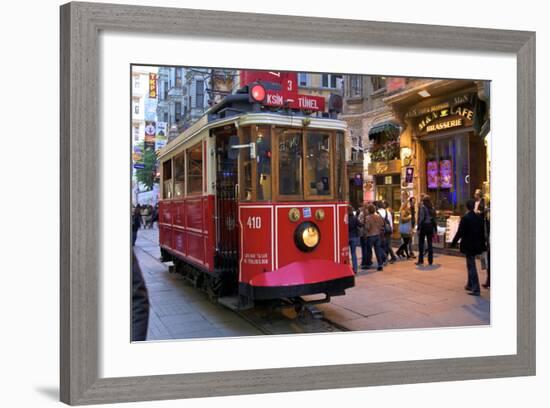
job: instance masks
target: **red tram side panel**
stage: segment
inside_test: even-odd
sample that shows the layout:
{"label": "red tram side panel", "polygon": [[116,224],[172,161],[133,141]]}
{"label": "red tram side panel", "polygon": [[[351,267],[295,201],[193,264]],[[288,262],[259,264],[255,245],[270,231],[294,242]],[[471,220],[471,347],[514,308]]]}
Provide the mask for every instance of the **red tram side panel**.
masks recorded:
{"label": "red tram side panel", "polygon": [[188,197],[182,200],[164,200],[159,202],[159,239],[161,247],[203,269],[212,271],[214,263],[214,221],[213,217],[214,211],[214,196],[200,196]]}

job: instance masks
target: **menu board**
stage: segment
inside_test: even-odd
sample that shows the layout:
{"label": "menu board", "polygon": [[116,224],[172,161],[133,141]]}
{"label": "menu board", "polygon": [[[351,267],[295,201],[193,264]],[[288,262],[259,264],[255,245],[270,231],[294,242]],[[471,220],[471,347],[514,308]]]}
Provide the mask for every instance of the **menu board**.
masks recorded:
{"label": "menu board", "polygon": [[448,189],[452,188],[452,161],[450,160],[441,160],[439,165],[440,169],[439,168],[440,180],[440,187],[444,189]]}
{"label": "menu board", "polygon": [[449,243],[453,240],[455,235],[458,230],[459,225],[460,221],[460,216],[450,216],[446,221],[445,241]]}
{"label": "menu board", "polygon": [[428,189],[434,189],[438,188],[439,182],[438,177],[439,179],[439,175],[438,162],[436,161],[428,161],[427,164],[427,179]]}

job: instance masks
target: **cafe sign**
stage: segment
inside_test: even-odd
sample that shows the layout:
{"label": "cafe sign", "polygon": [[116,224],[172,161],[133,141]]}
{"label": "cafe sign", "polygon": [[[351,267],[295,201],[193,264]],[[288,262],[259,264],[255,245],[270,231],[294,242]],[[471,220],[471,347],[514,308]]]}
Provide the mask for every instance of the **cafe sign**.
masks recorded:
{"label": "cafe sign", "polygon": [[429,133],[436,131],[444,130],[465,125],[465,120],[472,121],[474,116],[474,111],[468,107],[460,106],[456,106],[454,107],[446,108],[436,111],[431,112],[421,118],[417,124],[417,131],[420,133],[425,131]]}

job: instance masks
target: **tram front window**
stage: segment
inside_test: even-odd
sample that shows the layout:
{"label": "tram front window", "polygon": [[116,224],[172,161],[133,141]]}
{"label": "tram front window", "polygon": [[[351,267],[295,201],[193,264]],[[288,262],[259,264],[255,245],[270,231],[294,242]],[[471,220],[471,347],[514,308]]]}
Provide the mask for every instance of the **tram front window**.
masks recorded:
{"label": "tram front window", "polygon": [[279,195],[290,196],[301,196],[302,192],[302,132],[288,131],[280,134],[278,142],[279,143],[278,150],[279,162],[278,166],[279,176]]}
{"label": "tram front window", "polygon": [[331,173],[330,152],[330,135],[322,133],[307,133],[307,147],[308,151],[307,156],[307,166],[309,185],[309,195],[330,195],[331,193],[330,177]]}

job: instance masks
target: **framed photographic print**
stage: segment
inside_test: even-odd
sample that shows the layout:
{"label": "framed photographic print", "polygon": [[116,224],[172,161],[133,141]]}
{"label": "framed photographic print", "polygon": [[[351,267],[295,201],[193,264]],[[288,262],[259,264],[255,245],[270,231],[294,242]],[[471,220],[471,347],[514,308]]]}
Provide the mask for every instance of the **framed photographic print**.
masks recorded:
{"label": "framed photographic print", "polygon": [[[528,375],[535,374],[535,67],[535,34],[527,32],[87,3],[70,3],[61,7],[61,400],[72,405],[322,389]],[[452,246],[465,218],[480,226],[479,247],[469,252],[464,234],[458,251]],[[491,282],[488,268],[499,271]]]}

